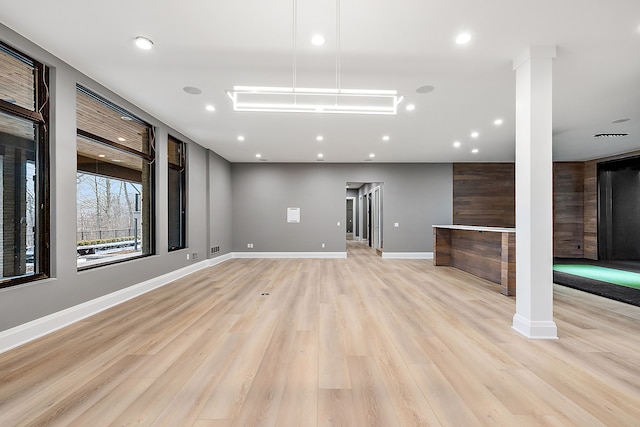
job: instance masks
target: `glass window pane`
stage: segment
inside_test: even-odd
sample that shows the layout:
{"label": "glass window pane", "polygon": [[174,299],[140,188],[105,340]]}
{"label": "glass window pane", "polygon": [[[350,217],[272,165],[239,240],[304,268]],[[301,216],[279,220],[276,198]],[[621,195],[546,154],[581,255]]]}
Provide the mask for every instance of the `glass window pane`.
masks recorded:
{"label": "glass window pane", "polygon": [[104,102],[102,102],[82,91],[78,89],[77,94],[77,127],[82,130],[86,131],[110,141],[116,143],[129,147],[143,154],[151,154],[151,148],[149,145],[149,126],[136,120],[131,120],[132,115],[123,111],[116,111]]}
{"label": "glass window pane", "polygon": [[137,119],[125,120],[133,117],[126,111],[82,87],[77,88],[77,125],[80,130],[77,139],[77,264],[79,269],[116,262],[153,253],[152,241],[153,203],[153,162],[148,161],[147,154],[153,159],[153,148],[149,139],[151,127]]}
{"label": "glass window pane", "polygon": [[36,166],[36,130],[32,122],[0,113],[0,216],[1,220],[0,233],[0,280],[12,279],[37,273],[35,252],[37,242],[35,234],[37,217]]}
{"label": "glass window pane", "polygon": [[28,64],[15,56],[10,54],[3,49],[0,49],[0,99],[17,105],[32,111],[35,111],[34,69],[33,65]]}
{"label": "glass window pane", "polygon": [[80,268],[139,256],[148,253],[143,246],[143,228],[141,222],[142,215],[141,208],[142,184],[93,174],[77,172],[77,179],[77,261]]}
{"label": "glass window pane", "polygon": [[79,171],[87,172],[131,180],[138,182],[142,182],[142,172],[144,159],[140,157],[124,151],[117,149],[105,144],[98,143],[81,138],[77,138],[77,166]]}
{"label": "glass window pane", "polygon": [[168,245],[170,251],[186,247],[186,185],[185,158],[185,144],[169,135],[168,142]]}

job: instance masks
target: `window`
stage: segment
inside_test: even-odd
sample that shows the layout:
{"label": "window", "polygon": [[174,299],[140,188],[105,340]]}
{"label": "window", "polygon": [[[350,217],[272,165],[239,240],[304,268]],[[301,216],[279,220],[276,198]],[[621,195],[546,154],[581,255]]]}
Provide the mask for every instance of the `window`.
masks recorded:
{"label": "window", "polygon": [[49,116],[48,105],[48,71],[45,66],[31,59],[8,46],[0,43],[0,227],[0,288],[47,277],[49,272],[48,132]]}
{"label": "window", "polygon": [[169,251],[180,249],[186,247],[186,228],[185,224],[186,214],[186,155],[185,157],[186,144],[170,136],[168,139],[168,239]]}
{"label": "window", "polygon": [[77,86],[77,258],[79,270],[153,254],[153,165],[155,156],[153,130],[150,125],[127,111],[81,86]]}

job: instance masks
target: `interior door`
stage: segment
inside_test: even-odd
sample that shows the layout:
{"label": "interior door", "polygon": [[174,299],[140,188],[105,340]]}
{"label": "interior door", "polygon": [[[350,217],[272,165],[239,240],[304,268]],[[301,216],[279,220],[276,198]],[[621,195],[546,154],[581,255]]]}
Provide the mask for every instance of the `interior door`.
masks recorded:
{"label": "interior door", "polygon": [[346,231],[347,235],[353,236],[354,228],[354,223],[353,219],[354,215],[354,198],[347,198],[346,201],[346,219],[345,217]]}

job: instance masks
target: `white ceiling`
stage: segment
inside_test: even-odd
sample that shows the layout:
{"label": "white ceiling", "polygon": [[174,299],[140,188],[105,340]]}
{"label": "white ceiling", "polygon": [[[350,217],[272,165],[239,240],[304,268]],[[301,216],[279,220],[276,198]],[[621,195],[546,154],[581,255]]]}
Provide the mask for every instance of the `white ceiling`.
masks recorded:
{"label": "white ceiling", "polygon": [[[0,21],[197,142],[233,162],[255,162],[258,151],[270,162],[315,162],[317,153],[323,153],[325,162],[363,162],[374,152],[374,162],[513,161],[515,152],[515,79],[511,61],[530,45],[557,45],[558,53],[554,63],[554,160],[584,160],[640,149],[640,0],[340,0],[340,79],[342,88],[396,89],[406,97],[397,116],[377,116],[234,112],[225,91],[236,85],[291,86],[293,78],[293,0],[176,1],[172,0],[112,0],[101,2],[81,0],[0,0]],[[297,0],[297,87],[336,87],[336,3],[332,1]],[[139,34],[154,40],[152,51],[140,51],[132,42]],[[469,31],[474,38],[468,45],[458,46],[453,40],[460,31]],[[627,137],[616,139],[594,139],[593,134],[604,132],[629,133]],[[320,32],[328,39],[323,47],[311,46],[310,38]],[[416,94],[416,88],[431,84],[436,90],[427,94]],[[195,96],[182,91],[185,86],[199,87],[203,93]],[[416,110],[408,113],[402,106],[414,102]],[[473,141],[468,134],[475,129],[481,136]],[[216,112],[204,111],[205,104],[214,104]],[[492,124],[497,117],[505,120],[501,127]],[[458,139],[463,145],[456,150],[451,144]],[[623,117],[631,120],[617,124],[610,123]],[[245,136],[245,142],[237,142],[237,135]],[[325,136],[322,142],[315,141],[318,134]],[[391,136],[388,142],[381,141],[384,134]]]}

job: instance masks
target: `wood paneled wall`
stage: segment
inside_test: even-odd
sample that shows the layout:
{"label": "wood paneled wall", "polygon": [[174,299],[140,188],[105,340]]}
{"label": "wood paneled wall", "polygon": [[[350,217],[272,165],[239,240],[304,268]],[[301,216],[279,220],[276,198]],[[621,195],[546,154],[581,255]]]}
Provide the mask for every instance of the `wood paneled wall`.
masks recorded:
{"label": "wood paneled wall", "polygon": [[460,225],[515,227],[515,165],[511,163],[454,163],[453,168],[453,223]]}
{"label": "wood paneled wall", "polygon": [[584,162],[584,210],[583,214],[584,226],[584,248],[583,257],[589,259],[598,260],[598,246],[597,231],[598,227],[597,220],[598,216],[597,197],[597,160]]}
{"label": "wood paneled wall", "polygon": [[[598,216],[597,197],[597,169],[600,162],[627,158],[640,155],[640,150],[619,155],[583,162],[555,162],[553,192],[554,257],[598,259],[597,220]],[[515,165],[511,163],[454,163],[453,168],[453,223],[465,225],[515,227]]]}
{"label": "wood paneled wall", "polygon": [[451,266],[455,267],[462,270],[496,283],[501,283],[502,265],[502,233],[459,230],[451,230]]}
{"label": "wood paneled wall", "polygon": [[555,257],[580,258],[584,257],[584,214],[585,162],[556,162],[553,166],[553,252]]}

